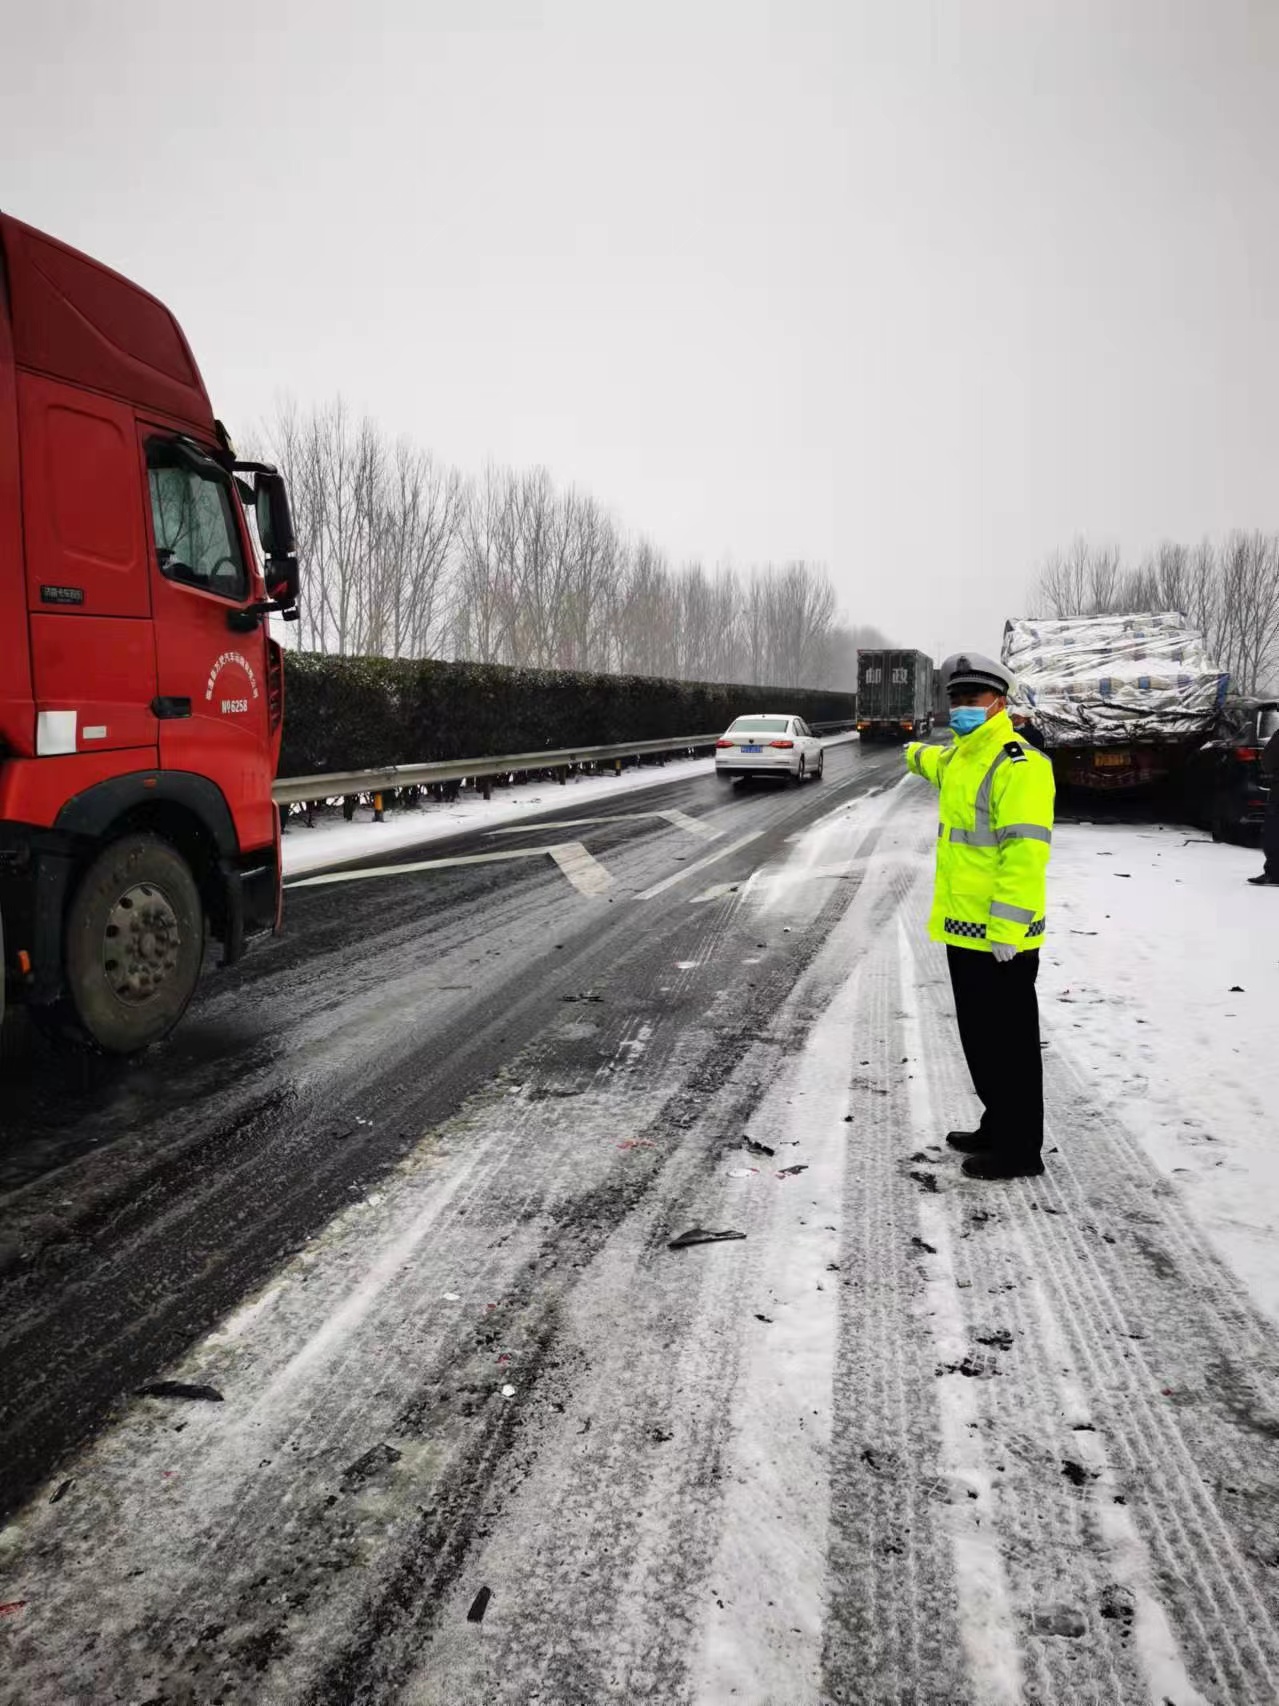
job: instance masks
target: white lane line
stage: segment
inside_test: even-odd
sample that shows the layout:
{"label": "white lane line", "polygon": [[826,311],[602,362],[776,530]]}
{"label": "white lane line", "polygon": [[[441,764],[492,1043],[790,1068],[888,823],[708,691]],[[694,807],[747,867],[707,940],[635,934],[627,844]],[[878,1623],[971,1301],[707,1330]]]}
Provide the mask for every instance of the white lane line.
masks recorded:
{"label": "white lane line", "polygon": [[600,893],[612,884],[613,879],[580,843],[569,843],[452,857],[360,869],[346,869],[299,879],[286,884],[286,889],[350,882],[522,859],[550,857],[569,880],[584,893]]}
{"label": "white lane line", "polygon": [[570,842],[554,845],[548,849],[550,856],[565,876],[581,893],[598,896],[614,885],[614,879],[601,863],[592,856],[581,843]]}
{"label": "white lane line", "polygon": [[724,832],[677,809],[642,813],[619,813],[537,824],[521,824],[500,828],[486,833],[491,837],[528,834],[543,829],[549,833],[568,827],[578,828],[599,825],[660,819],[668,822],[673,826],[708,840],[719,838]]}
{"label": "white lane line", "polygon": [[763,836],[766,832],[762,829],[753,832],[721,848],[638,894],[637,899],[642,901],[654,898],[681,882],[740,850]]}

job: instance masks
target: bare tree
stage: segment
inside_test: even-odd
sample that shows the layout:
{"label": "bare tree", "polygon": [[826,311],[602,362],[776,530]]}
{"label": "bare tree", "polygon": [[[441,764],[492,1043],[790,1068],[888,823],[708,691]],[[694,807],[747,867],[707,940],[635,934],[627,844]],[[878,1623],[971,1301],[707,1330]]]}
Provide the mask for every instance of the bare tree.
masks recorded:
{"label": "bare tree", "polygon": [[490,466],[473,482],[404,438],[392,443],[368,419],[356,420],[341,398],[305,413],[287,401],[278,406],[263,435],[291,485],[306,593],[301,603],[301,642],[306,649],[403,657],[433,656],[444,650],[483,661],[583,670],[616,669],[659,676],[768,682],[782,686],[827,685],[841,653],[834,638],[835,598],[824,570],[802,561],[739,572],[690,562],[675,570],[649,538],[624,539],[615,521],[592,496],[574,488],[559,491],[544,468],[522,472]]}

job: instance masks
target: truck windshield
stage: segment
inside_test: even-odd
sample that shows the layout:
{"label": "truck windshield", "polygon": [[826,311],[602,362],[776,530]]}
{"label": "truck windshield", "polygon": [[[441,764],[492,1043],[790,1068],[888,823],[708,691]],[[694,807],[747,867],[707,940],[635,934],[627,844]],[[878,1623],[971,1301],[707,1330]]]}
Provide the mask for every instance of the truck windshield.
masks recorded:
{"label": "truck windshield", "polygon": [[224,479],[211,475],[207,477],[186,466],[174,465],[162,441],[147,446],[148,472],[158,563],[165,576],[233,600],[242,600],[248,593],[248,577],[237,531],[230,487]]}

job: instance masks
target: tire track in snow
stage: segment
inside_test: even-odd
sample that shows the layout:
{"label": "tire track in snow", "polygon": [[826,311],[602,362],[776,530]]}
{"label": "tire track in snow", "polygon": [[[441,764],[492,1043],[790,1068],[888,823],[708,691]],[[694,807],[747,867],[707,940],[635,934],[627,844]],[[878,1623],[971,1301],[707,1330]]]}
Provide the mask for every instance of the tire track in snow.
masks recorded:
{"label": "tire track in snow", "polygon": [[1087,1420],[1087,1412],[1069,1404],[1035,1305],[1036,1273],[1019,1232],[1021,1218],[1038,1219],[1019,1186],[977,1184],[962,1179],[959,1156],[941,1147],[947,1112],[972,1103],[947,991],[944,956],[914,923],[908,936],[919,1015],[919,1064],[928,1081],[929,1127],[916,1135],[935,1144],[942,1191],[926,1199],[925,1217],[952,1251],[950,1271],[938,1275],[956,1335],[939,1364],[939,1383],[959,1380],[984,1446],[980,1460],[988,1473],[978,1494],[994,1511],[1005,1591],[1004,1626],[1017,1645],[1024,1686],[1004,1687],[1003,1698],[1075,1706],[1075,1702],[1145,1699],[1149,1690],[1124,1645],[1122,1620],[1101,1618],[1098,1610],[1112,1581],[1111,1566],[1099,1551],[1094,1486],[1082,1498],[1065,1467],[1085,1455],[1072,1423]]}
{"label": "tire track in snow", "polygon": [[[924,1241],[933,1247],[927,1266],[929,1285],[925,1306],[937,1357],[934,1388],[939,1424],[939,1468],[951,1494],[947,1525],[953,1553],[959,1632],[975,1697],[990,1706],[1016,1706],[1023,1698],[1023,1674],[1017,1630],[1001,1550],[1001,1519],[1007,1502],[991,1468],[982,1435],[977,1379],[961,1371],[972,1350],[972,1331],[961,1308],[960,1287],[971,1287],[952,1245],[951,1216],[935,1196],[926,1191],[919,1196],[918,1215]],[[919,1015],[911,1012],[916,969],[906,924],[898,919],[899,998],[906,1013],[901,1028],[906,1059],[922,1066],[927,1058]],[[909,1074],[907,1098],[913,1130],[921,1142],[935,1141],[939,1123],[926,1070]]]}
{"label": "tire track in snow", "polygon": [[860,974],[861,1003],[852,1044],[852,1121],[844,1186],[840,1267],[846,1275],[834,1387],[827,1619],[822,1654],[823,1700],[857,1706],[905,1701],[954,1706],[968,1699],[962,1663],[952,1558],[939,1501],[947,1495],[937,1476],[940,1433],[933,1389],[933,1353],[916,1305],[923,1284],[911,1239],[918,1236],[917,1189],[900,1166],[909,1129],[907,1094],[900,1067],[904,1047],[894,922],[914,873],[909,869],[896,875],[889,930]]}

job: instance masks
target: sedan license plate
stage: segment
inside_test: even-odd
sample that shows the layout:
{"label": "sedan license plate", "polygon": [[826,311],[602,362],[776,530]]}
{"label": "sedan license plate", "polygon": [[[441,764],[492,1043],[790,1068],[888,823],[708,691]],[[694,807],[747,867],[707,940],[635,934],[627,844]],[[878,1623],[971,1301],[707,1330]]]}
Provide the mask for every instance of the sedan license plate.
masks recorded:
{"label": "sedan license plate", "polygon": [[1126,752],[1103,752],[1099,751],[1094,753],[1094,767],[1123,767],[1130,763],[1130,755]]}
{"label": "sedan license plate", "polygon": [[761,745],[755,745],[743,744],[740,749],[744,754],[759,754],[763,750]]}

